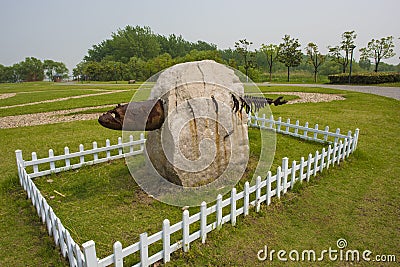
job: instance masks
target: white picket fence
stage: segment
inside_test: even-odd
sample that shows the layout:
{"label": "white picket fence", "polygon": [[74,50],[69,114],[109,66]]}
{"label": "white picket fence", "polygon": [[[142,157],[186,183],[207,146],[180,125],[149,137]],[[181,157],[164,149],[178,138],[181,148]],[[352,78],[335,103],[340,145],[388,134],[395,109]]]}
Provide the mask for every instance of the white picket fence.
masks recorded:
{"label": "white picket fence", "polygon": [[[64,155],[54,156],[53,150],[49,150],[49,157],[37,159],[36,153],[32,153],[32,160],[24,161],[20,150],[16,151],[18,171],[21,184],[27,192],[43,222],[46,223],[49,234],[60,248],[64,257],[68,257],[71,266],[108,266],[114,264],[114,266],[123,266],[123,259],[137,252],[141,259],[134,266],[148,266],[158,261],[169,262],[171,253],[180,249],[185,252],[189,250],[191,242],[200,239],[204,243],[208,233],[228,222],[235,226],[237,217],[242,214],[247,215],[252,205],[258,213],[261,204],[270,205],[272,196],[279,198],[292,188],[296,182],[310,181],[310,177],[345,160],[357,147],[359,132],[358,128],[353,134],[341,135],[339,128],[333,134],[326,126],[324,130],[319,130],[317,125],[312,128],[308,127],[308,123],[301,127],[298,121],[294,124],[274,119],[249,115],[249,126],[272,130],[281,133],[295,136],[303,139],[329,143],[328,147],[300,159],[300,164],[293,160],[290,168],[288,158],[284,158],[275,175],[269,171],[265,177],[257,177],[255,184],[251,186],[247,181],[242,192],[236,193],[236,187],[232,189],[230,196],[224,199],[221,195],[217,196],[216,203],[208,208],[205,202],[201,203],[200,212],[190,216],[188,209],[183,212],[181,221],[172,225],[168,219],[163,220],[162,230],[150,236],[146,233],[142,233],[138,242],[124,248],[118,240],[113,246],[113,254],[102,259],[97,258],[96,253],[95,242],[92,240],[82,244],[83,252],[70,235],[33,182],[32,178],[70,169],[78,168],[88,164],[94,164],[131,155],[136,155],[143,152],[145,140],[142,134],[140,139],[135,141],[131,138],[129,142],[124,143],[118,138],[118,144],[111,146],[108,140],[105,147],[97,148],[97,144],[93,143],[93,149],[85,150],[80,146],[79,152],[71,153],[66,149]],[[162,243],[162,250],[150,255],[148,247],[160,240]],[[182,238],[171,244],[171,236],[176,232]],[[28,174],[26,170],[27,166],[33,166],[33,172]],[[79,163],[71,164],[71,158],[79,158]],[[106,152],[106,157],[99,158],[99,152]],[[123,147],[130,147],[129,152],[124,154]],[[93,156],[93,160],[85,161],[85,156]],[[40,170],[38,165],[49,166],[44,170]],[[56,162],[62,162],[64,166],[56,167]],[[117,150],[116,155],[111,155],[111,150]],[[133,146],[139,146],[139,150],[135,150]]]}

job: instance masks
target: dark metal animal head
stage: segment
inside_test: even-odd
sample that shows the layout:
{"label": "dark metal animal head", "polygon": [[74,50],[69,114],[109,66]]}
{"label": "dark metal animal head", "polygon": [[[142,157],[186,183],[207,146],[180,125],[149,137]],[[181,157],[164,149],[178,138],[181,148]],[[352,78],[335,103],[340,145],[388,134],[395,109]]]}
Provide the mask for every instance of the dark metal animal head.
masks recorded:
{"label": "dark metal animal head", "polygon": [[114,109],[108,111],[99,117],[98,122],[103,126],[110,129],[117,130],[142,131],[146,130],[147,131],[158,129],[161,127],[164,121],[164,112],[163,105],[161,100],[150,100],[146,101],[130,103],[123,105],[118,104]]}

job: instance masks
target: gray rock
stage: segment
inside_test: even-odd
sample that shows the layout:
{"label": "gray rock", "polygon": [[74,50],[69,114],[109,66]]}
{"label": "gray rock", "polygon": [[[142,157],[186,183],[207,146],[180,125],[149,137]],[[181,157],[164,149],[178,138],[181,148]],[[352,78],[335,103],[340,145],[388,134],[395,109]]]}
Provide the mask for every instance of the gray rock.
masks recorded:
{"label": "gray rock", "polygon": [[161,74],[151,92],[151,99],[162,99],[164,103],[164,111],[166,115],[166,120],[161,128],[148,133],[146,148],[148,156],[153,166],[159,174],[171,182],[186,187],[196,187],[208,184],[218,179],[237,179],[237,174],[242,175],[247,165],[249,150],[247,128],[247,114],[232,111],[233,104],[232,99],[232,94],[238,98],[243,97],[244,91],[243,85],[232,70],[221,64],[208,60],[203,61],[178,64],[168,69]]}

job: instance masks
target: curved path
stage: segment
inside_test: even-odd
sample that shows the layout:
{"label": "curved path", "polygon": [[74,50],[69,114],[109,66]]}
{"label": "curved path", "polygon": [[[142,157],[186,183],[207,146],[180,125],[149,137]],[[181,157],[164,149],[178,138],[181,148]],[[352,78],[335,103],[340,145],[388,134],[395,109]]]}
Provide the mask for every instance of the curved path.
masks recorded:
{"label": "curved path", "polygon": [[350,85],[344,85],[322,84],[277,84],[271,83],[265,82],[267,83],[261,83],[258,85],[264,85],[281,86],[285,86],[308,87],[315,87],[335,89],[342,90],[354,91],[358,92],[367,93],[383,96],[400,100],[400,87],[390,87],[372,86]]}

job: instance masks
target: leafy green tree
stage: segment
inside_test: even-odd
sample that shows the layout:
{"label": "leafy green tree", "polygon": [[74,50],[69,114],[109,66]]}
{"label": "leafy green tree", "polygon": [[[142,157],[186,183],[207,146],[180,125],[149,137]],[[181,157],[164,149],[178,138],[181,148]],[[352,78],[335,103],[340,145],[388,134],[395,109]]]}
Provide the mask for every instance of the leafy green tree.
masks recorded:
{"label": "leafy green tree", "polygon": [[387,59],[392,57],[395,56],[393,39],[393,36],[387,36],[389,37],[384,37],[379,40],[372,39],[367,45],[366,47],[360,49],[361,54],[361,58],[365,60],[370,58],[374,59],[375,67],[374,71],[378,73],[378,67],[382,59]]}
{"label": "leafy green tree", "polygon": [[342,66],[342,72],[345,73],[347,69],[347,67],[350,61],[350,55],[355,46],[354,43],[355,38],[356,39],[357,35],[354,30],[352,31],[348,31],[344,32],[341,36],[342,40],[340,44],[340,45],[332,47],[330,46],[328,47],[330,55],[331,55],[333,60]]}
{"label": "leafy green tree", "polygon": [[310,42],[305,49],[308,57],[308,62],[313,66],[314,70],[314,81],[316,84],[317,80],[317,76],[320,66],[324,63],[325,59],[325,56],[320,53],[317,45],[311,42]]}
{"label": "leafy green tree", "polygon": [[260,51],[264,53],[266,57],[266,61],[268,66],[269,77],[269,81],[273,80],[272,79],[272,71],[274,63],[278,60],[279,55],[279,51],[280,47],[278,45],[272,44],[267,45],[263,44],[262,43]]}
{"label": "leafy green tree", "polygon": [[249,49],[250,47],[253,43],[249,41],[246,40],[248,39],[242,39],[237,42],[235,42],[235,48],[238,53],[242,56],[243,62],[243,68],[245,69],[245,73],[247,80],[248,78],[248,74],[249,68],[253,68],[255,66],[254,61],[254,53]]}
{"label": "leafy green tree", "polygon": [[278,58],[280,62],[284,64],[287,69],[287,80],[289,83],[290,79],[290,68],[299,66],[301,62],[303,54],[299,48],[301,46],[297,39],[292,38],[291,39],[289,35],[285,35],[283,38],[283,42],[279,44],[279,56]]}
{"label": "leafy green tree", "polygon": [[21,78],[25,81],[42,81],[44,78],[44,71],[43,64],[39,59],[32,57],[28,57],[24,59],[26,60],[19,63],[20,64],[19,69]]}
{"label": "leafy green tree", "polygon": [[63,78],[67,78],[68,76],[68,69],[64,63],[60,62],[56,62],[52,60],[44,60],[43,65],[44,70],[46,75],[50,81],[53,81],[53,76],[57,74],[57,75],[61,75]]}

